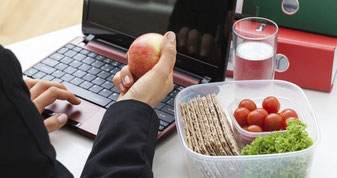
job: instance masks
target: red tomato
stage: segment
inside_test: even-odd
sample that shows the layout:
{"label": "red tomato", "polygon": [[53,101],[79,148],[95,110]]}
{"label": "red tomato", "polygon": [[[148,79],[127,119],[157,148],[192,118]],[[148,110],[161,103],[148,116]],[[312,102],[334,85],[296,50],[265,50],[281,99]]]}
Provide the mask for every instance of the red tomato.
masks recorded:
{"label": "red tomato", "polygon": [[264,119],[265,119],[264,115],[259,112],[255,110],[251,112],[250,112],[247,117],[248,124],[251,125],[257,125],[261,127],[262,129],[264,124]]}
{"label": "red tomato", "polygon": [[234,116],[236,120],[239,124],[241,127],[249,122],[247,122],[247,117],[250,111],[246,108],[239,108],[235,110],[234,115]]}
{"label": "red tomato", "polygon": [[264,127],[266,131],[272,131],[281,130],[283,126],[284,122],[282,117],[278,114],[276,113],[272,113],[270,114],[265,118]]}
{"label": "red tomato", "polygon": [[290,117],[293,117],[298,118],[298,116],[296,112],[292,109],[287,108],[289,109],[284,109],[280,114],[283,119],[284,120],[285,120]]}
{"label": "red tomato", "polygon": [[287,125],[286,121],[287,123],[287,120],[298,120],[298,117],[290,117],[285,120],[284,121],[283,125],[283,129],[286,129]]}
{"label": "red tomato", "polygon": [[238,108],[240,108],[242,107],[246,108],[250,111],[252,111],[256,109],[257,108],[255,103],[251,100],[247,99],[242,100],[239,104]]}
{"label": "red tomato", "polygon": [[265,118],[268,114],[268,113],[265,109],[261,108],[258,108],[254,110],[257,111],[264,115]]}
{"label": "red tomato", "polygon": [[266,97],[263,101],[262,105],[265,110],[270,114],[271,113],[276,113],[278,112],[280,108],[280,104],[277,98],[272,96],[268,96],[270,97]]}
{"label": "red tomato", "polygon": [[252,125],[248,126],[245,130],[246,130],[250,132],[263,132],[263,130],[260,126],[256,125]]}

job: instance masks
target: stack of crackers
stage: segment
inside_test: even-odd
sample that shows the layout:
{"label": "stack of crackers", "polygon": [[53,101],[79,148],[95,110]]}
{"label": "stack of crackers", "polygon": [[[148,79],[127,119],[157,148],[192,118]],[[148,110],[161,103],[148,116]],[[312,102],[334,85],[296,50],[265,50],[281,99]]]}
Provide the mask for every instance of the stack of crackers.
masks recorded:
{"label": "stack of crackers", "polygon": [[186,103],[182,103],[179,105],[184,123],[184,127],[186,136],[186,140],[189,148],[196,152],[204,155],[217,156],[234,156],[239,155],[239,149],[233,135],[233,131],[225,115],[222,111],[220,106],[217,101],[215,94],[199,97],[201,96],[191,99]]}

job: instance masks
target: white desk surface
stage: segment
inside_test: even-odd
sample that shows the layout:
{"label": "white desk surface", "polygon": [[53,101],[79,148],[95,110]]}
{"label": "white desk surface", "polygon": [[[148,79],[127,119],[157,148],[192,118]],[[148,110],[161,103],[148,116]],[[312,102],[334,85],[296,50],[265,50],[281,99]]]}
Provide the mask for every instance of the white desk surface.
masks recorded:
{"label": "white desk surface", "polygon": [[[331,93],[318,92],[318,91],[305,90],[306,95],[311,103],[317,118],[321,133],[321,140],[316,152],[310,174],[309,178],[326,177],[337,177],[337,113],[337,87],[334,87]],[[14,52],[20,61],[23,69],[24,70],[28,68],[66,43],[76,37],[81,35],[81,26],[77,25],[30,39],[6,46]],[[157,145],[153,165],[154,176],[160,178],[172,178],[199,177],[198,171],[192,167],[186,158],[185,154],[178,137],[175,131]],[[75,177],[79,177],[87,157],[90,152],[93,142],[93,140],[66,128],[63,128],[50,134],[51,141],[55,148],[57,153],[57,159],[61,162],[73,173]]]}

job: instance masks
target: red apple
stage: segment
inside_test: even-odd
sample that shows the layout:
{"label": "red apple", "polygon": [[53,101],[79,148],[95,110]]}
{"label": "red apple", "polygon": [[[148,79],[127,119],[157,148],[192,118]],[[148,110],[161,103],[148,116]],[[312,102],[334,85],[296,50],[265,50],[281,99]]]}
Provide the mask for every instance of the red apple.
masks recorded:
{"label": "red apple", "polygon": [[131,45],[128,52],[128,65],[131,72],[138,78],[139,78],[151,69],[158,61],[160,57],[160,53],[161,43],[164,37],[160,34],[154,33],[148,33],[143,35],[142,35],[135,40]]}

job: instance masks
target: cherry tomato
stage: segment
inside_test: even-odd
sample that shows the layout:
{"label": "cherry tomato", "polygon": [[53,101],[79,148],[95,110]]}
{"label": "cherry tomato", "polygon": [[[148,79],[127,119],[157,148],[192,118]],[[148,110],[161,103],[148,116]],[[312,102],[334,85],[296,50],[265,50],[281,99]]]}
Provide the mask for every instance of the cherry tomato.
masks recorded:
{"label": "cherry tomato", "polygon": [[246,108],[250,111],[252,111],[256,109],[257,108],[256,105],[252,100],[249,99],[245,99],[240,102],[238,107],[240,108],[242,107]]}
{"label": "cherry tomato", "polygon": [[262,129],[264,124],[264,119],[265,119],[264,115],[259,112],[255,110],[251,112],[250,112],[247,117],[248,124],[251,125],[257,125],[261,127]]}
{"label": "cherry tomato", "polygon": [[290,117],[293,117],[298,118],[298,116],[296,112],[292,109],[287,108],[289,109],[284,109],[280,114],[283,119],[284,120],[285,120]]}
{"label": "cherry tomato", "polygon": [[235,110],[234,115],[234,116],[236,120],[239,124],[241,127],[249,122],[247,122],[247,117],[250,111],[246,108],[239,108]]}
{"label": "cherry tomato", "polygon": [[257,111],[264,115],[265,118],[268,114],[268,113],[265,109],[261,108],[258,108],[254,110]]}
{"label": "cherry tomato", "polygon": [[270,97],[266,97],[263,101],[262,105],[265,110],[270,114],[271,113],[276,113],[278,112],[280,108],[280,104],[277,98],[272,96],[268,96]]}
{"label": "cherry tomato", "polygon": [[265,118],[264,127],[266,131],[272,131],[281,130],[284,125],[283,126],[284,122],[283,119],[279,114],[275,113],[272,113],[270,114]]}
{"label": "cherry tomato", "polygon": [[260,126],[256,125],[252,125],[248,126],[245,130],[246,130],[250,132],[263,132],[263,130]]}
{"label": "cherry tomato", "polygon": [[283,129],[286,129],[287,125],[286,121],[287,123],[287,120],[298,120],[298,117],[290,117],[285,120],[284,121],[283,125]]}

